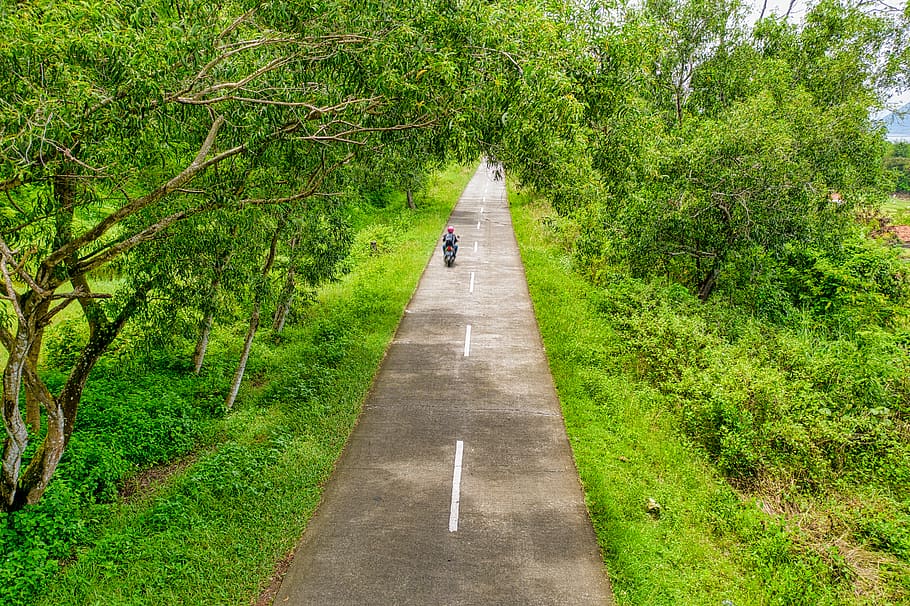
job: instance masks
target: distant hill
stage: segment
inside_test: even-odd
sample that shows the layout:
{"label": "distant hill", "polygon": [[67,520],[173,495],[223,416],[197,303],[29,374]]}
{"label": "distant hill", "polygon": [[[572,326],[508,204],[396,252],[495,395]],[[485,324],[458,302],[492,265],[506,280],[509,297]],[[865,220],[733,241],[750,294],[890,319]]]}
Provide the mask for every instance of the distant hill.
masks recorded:
{"label": "distant hill", "polygon": [[910,140],[910,103],[909,103],[882,118],[882,121],[886,128],[888,138],[892,140]]}

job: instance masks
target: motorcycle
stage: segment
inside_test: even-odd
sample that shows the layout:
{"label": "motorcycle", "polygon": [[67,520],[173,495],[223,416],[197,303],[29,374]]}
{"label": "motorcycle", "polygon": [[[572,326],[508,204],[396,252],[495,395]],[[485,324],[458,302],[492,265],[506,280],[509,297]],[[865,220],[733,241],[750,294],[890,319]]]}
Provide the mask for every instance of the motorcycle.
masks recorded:
{"label": "motorcycle", "polygon": [[454,264],[455,258],[455,250],[453,244],[446,244],[444,251],[444,261],[446,266],[450,267]]}

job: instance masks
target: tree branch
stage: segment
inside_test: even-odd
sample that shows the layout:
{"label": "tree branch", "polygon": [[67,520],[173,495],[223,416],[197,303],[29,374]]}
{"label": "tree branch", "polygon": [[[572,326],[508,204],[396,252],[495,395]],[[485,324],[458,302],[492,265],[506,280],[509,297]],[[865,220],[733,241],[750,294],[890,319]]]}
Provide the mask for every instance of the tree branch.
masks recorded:
{"label": "tree branch", "polygon": [[103,219],[95,226],[50,254],[41,265],[48,272],[54,267],[77,252],[80,248],[104,235],[109,229],[125,218],[132,215],[181,187],[213,163],[243,151],[246,147],[240,146],[223,153],[209,161],[204,161],[210,151],[225,120],[222,116],[218,116],[214,121],[194,160],[179,174],[150,193],[134,200],[115,211]]}
{"label": "tree branch", "polygon": [[298,201],[306,198],[314,194],[328,176],[349,162],[356,156],[356,152],[351,152],[342,159],[331,166],[327,168],[323,166],[318,170],[312,173],[308,182],[304,189],[292,196],[283,198],[267,199],[246,199],[239,201],[243,205],[252,205],[283,204]]}
{"label": "tree branch", "polygon": [[46,295],[47,291],[36,283],[32,276],[24,269],[24,260],[20,263],[16,263],[15,257],[16,251],[12,251],[6,243],[4,238],[0,237],[0,253],[3,257],[5,263],[9,263],[15,272],[24,283],[37,295]]}

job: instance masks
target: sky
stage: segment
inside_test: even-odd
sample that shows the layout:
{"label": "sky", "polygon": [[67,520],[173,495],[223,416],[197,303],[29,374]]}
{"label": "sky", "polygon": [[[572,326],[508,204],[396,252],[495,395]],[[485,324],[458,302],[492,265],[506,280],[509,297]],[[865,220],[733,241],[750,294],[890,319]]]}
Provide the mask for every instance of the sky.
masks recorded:
{"label": "sky", "polygon": [[[789,0],[768,0],[767,4],[766,15],[773,14],[781,15],[785,13],[789,5]],[[798,19],[802,17],[805,13],[807,2],[804,0],[797,0],[791,13],[791,17]],[[749,2],[753,7],[752,18],[757,19],[763,4],[763,0],[750,0]]]}

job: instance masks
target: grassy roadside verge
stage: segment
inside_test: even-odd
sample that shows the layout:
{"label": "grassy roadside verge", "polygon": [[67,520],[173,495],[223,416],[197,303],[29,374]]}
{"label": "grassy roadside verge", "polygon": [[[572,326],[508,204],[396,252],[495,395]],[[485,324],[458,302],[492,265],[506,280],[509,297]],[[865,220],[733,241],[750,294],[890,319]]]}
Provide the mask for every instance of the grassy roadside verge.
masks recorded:
{"label": "grassy roadside verge", "polygon": [[[368,220],[362,216],[355,220],[362,226],[347,277],[321,290],[318,302],[276,342],[264,334],[256,346],[248,371],[253,386],[246,388],[236,410],[217,424],[200,456],[148,495],[117,505],[93,530],[94,537],[50,583],[37,604],[237,604],[250,602],[268,582],[276,563],[292,550],[319,501],[321,489],[345,443],[376,370],[445,221],[473,170],[457,169],[438,177],[417,212],[405,211],[397,200]],[[229,340],[231,330],[225,330],[222,339]]]}
{"label": "grassy roadside verge", "polygon": [[[846,437],[845,448],[859,449],[867,434],[851,428],[849,414],[812,413],[811,401],[859,407],[862,394],[881,392],[886,402],[901,384],[891,378],[903,358],[892,349],[865,347],[840,337],[826,338],[810,325],[776,326],[722,305],[703,306],[681,287],[637,281],[621,275],[596,287],[574,272],[570,253],[574,224],[555,215],[547,204],[522,193],[511,195],[513,217],[534,304],[590,511],[619,604],[745,605],[904,604],[908,595],[906,482],[891,480],[907,472],[906,447],[888,434],[892,421],[869,423],[889,438],[853,472],[831,466],[808,445],[809,456],[799,459],[800,444],[810,444],[826,422]],[[737,491],[731,487],[739,467],[760,456],[770,472]],[[766,411],[767,426],[751,419],[737,427],[732,420],[753,405]],[[754,427],[773,428],[776,441],[750,442],[744,438]],[[796,483],[787,473],[806,473],[814,465],[821,469],[813,485]],[[870,388],[843,395],[853,383],[853,368]],[[712,452],[705,435],[717,436],[719,448]]]}
{"label": "grassy roadside verge", "polygon": [[[545,347],[563,408],[567,429],[587,500],[618,604],[656,605],[721,604],[724,599],[736,604],[761,603],[755,577],[744,569],[741,546],[716,531],[739,506],[738,499],[675,431],[656,391],[627,374],[615,361],[624,345],[611,328],[598,321],[590,302],[596,289],[571,271],[571,262],[555,240],[540,227],[545,208],[531,202],[525,194],[511,194],[513,218]],[[649,498],[660,506],[660,512],[648,513]]]}

